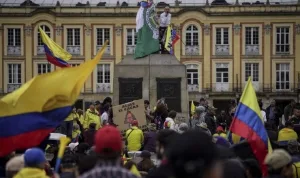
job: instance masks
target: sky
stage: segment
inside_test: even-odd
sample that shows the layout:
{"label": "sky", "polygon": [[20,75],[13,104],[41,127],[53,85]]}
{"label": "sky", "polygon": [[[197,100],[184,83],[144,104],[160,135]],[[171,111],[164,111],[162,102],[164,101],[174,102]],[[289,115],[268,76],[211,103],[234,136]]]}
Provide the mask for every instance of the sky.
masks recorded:
{"label": "sky", "polygon": [[[99,3],[100,2],[107,2],[107,4],[110,4],[115,5],[118,0],[59,0],[61,4],[61,5],[65,5],[68,6],[77,4],[78,2],[85,3],[88,1],[89,1],[91,5],[94,5]],[[18,5],[23,2],[25,1],[23,0],[0,0],[0,4],[13,5]],[[51,5],[55,5],[57,1],[58,0],[31,0],[35,3],[40,4]],[[205,0],[181,0],[183,4],[188,4],[192,5],[199,4],[203,4],[207,1]],[[292,2],[297,2],[297,0],[270,0],[271,3],[279,2],[282,4]],[[130,4],[132,4],[136,5],[138,1],[139,0],[119,0],[120,4],[121,3],[124,1]],[[176,0],[154,0],[154,2],[164,2],[172,4]],[[240,3],[245,2],[256,2],[257,0],[239,0]],[[233,3],[237,0],[227,0],[228,3]],[[260,2],[264,2],[267,0],[259,0]],[[209,0],[209,2],[212,2],[214,0]]]}

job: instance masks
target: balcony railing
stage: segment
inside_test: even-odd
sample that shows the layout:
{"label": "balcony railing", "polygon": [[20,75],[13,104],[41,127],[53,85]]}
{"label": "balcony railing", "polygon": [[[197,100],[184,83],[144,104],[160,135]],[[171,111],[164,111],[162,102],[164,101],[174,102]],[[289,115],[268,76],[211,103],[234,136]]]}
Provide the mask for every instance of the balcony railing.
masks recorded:
{"label": "balcony railing", "polygon": [[17,89],[21,87],[22,84],[7,84],[7,91],[8,93],[12,92]]}
{"label": "balcony railing", "polygon": [[42,45],[38,45],[37,48],[37,55],[44,55],[45,53],[44,46]]}
{"label": "balcony railing", "polygon": [[185,55],[199,55],[199,46],[185,46]]}
{"label": "balcony railing", "polygon": [[111,90],[111,84],[109,83],[97,83],[96,86],[96,92],[99,93],[109,93]]}
{"label": "balcony railing", "polygon": [[[110,46],[107,46],[104,53],[106,55],[110,55],[111,50]],[[97,52],[103,47],[101,45],[97,45],[96,48]]]}
{"label": "balcony railing", "polygon": [[7,46],[7,55],[21,55],[21,46]]}
{"label": "balcony railing", "polygon": [[246,45],[245,48],[245,55],[259,55],[259,45]]}
{"label": "balcony railing", "polygon": [[198,84],[188,84],[187,88],[188,92],[198,92],[199,91],[199,87]]}
{"label": "balcony railing", "polygon": [[80,55],[81,53],[81,47],[79,46],[72,46],[68,45],[67,48],[67,50],[70,54],[75,55]]}
{"label": "balcony railing", "polygon": [[126,48],[126,54],[134,54],[135,49],[135,45],[127,45]]}
{"label": "balcony railing", "polygon": [[217,45],[219,44],[215,45],[215,55],[229,55],[229,45]]}
{"label": "balcony railing", "polygon": [[[252,82],[254,89],[259,93],[284,93],[299,92],[300,94],[300,83],[278,83],[268,84],[256,82]],[[246,83],[246,82],[241,85],[240,83],[226,83],[222,82],[224,83],[218,83],[206,84],[206,88],[203,89],[204,92],[235,92],[242,93]]]}

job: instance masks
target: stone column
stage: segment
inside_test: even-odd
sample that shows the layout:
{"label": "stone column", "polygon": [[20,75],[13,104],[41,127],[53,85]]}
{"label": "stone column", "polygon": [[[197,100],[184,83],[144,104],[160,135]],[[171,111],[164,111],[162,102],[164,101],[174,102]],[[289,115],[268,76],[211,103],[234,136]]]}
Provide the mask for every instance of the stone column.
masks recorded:
{"label": "stone column", "polygon": [[[90,53],[93,51],[91,50],[94,45],[95,44],[91,44],[91,34],[93,33],[93,29],[91,28],[91,24],[85,24],[84,28],[83,29],[83,34],[85,38],[83,39],[86,39],[82,42],[84,43],[82,46],[84,45],[84,55],[83,57],[85,61],[92,59],[93,59],[94,55],[94,54]],[[96,79],[91,77],[93,74],[89,76],[85,83],[84,90],[84,92],[91,92],[91,91],[95,92],[97,91],[93,91],[93,87],[94,88],[92,84],[93,83],[92,80],[96,81]]]}
{"label": "stone column", "polygon": [[25,62],[26,73],[25,74],[25,83],[33,77],[32,68],[32,62],[33,64],[32,55],[33,42],[32,41],[33,29],[31,24],[27,24],[24,29],[25,40],[24,43]]}
{"label": "stone column", "polygon": [[[122,47],[124,38],[123,35],[123,30],[121,24],[116,24],[116,25],[113,30],[114,36],[113,34],[113,38],[115,38],[115,43],[113,47],[113,49],[115,53],[115,58],[116,64],[120,62],[121,62],[123,53]],[[125,47],[124,45],[123,50]],[[123,37],[123,41],[122,39]]]}
{"label": "stone column", "polygon": [[299,82],[300,78],[299,80],[300,66],[300,49],[299,51],[300,45],[300,20],[298,20],[296,25],[295,26],[295,30],[296,36],[295,45],[294,49],[297,49],[294,51],[295,57],[295,76],[294,74],[295,78],[296,76],[295,81],[298,85],[295,84],[295,86],[299,87]]}
{"label": "stone column", "polygon": [[272,32],[272,26],[269,24],[265,24],[263,31],[264,39],[265,40],[261,43],[264,43],[264,49],[263,47],[264,53],[264,63],[265,65],[263,67],[264,70],[263,71],[264,80],[263,82],[265,86],[262,87],[271,87],[270,85],[272,80],[270,75],[271,67],[272,67],[271,60],[271,56],[270,52],[273,45],[273,44],[269,43],[271,42]]}
{"label": "stone column", "polygon": [[[233,70],[232,76],[233,74],[233,81],[232,81],[234,85],[233,84],[233,89],[237,89],[237,88],[241,87],[241,75],[240,70],[242,65],[241,64],[241,47],[240,43],[241,35],[241,25],[239,24],[234,24],[233,29],[233,43],[232,47],[233,53],[233,68],[232,72]],[[244,71],[243,69],[242,71]]]}
{"label": "stone column", "polygon": [[211,25],[209,24],[204,24],[203,28],[204,34],[204,46],[202,46],[202,50],[204,54],[204,71],[202,71],[202,76],[206,76],[202,78],[203,82],[203,86],[202,87],[203,89],[210,88],[211,85],[210,85],[212,81],[211,80],[211,52],[210,54],[211,48],[211,35],[214,35],[212,34]]}
{"label": "stone column", "polygon": [[[0,80],[0,93],[4,92],[4,82],[3,78],[1,79]],[[0,24],[0,41],[4,41],[3,40],[4,35],[3,37],[2,34],[4,31],[2,24]],[[0,57],[0,70],[3,71],[4,71],[3,64],[3,59],[4,58]],[[1,47],[0,50],[0,56],[3,56],[3,47]]]}
{"label": "stone column", "polygon": [[[63,48],[65,49],[65,48],[62,43],[62,40],[64,39],[62,39],[64,35],[63,34],[64,30],[63,32],[63,26],[62,28],[61,24],[56,24],[54,28],[54,36],[53,34],[55,42]],[[58,67],[55,66],[55,71]]]}

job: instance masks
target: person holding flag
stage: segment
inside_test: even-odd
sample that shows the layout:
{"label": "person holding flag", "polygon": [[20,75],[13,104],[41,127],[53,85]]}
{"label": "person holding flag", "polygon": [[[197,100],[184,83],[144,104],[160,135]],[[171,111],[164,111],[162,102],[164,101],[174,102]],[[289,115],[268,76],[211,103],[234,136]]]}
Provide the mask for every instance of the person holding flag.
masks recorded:
{"label": "person holding flag", "polygon": [[267,168],[264,162],[265,158],[268,153],[272,151],[271,145],[268,136],[267,132],[264,126],[264,123],[262,118],[255,91],[250,78],[249,78],[242,95],[239,104],[236,109],[236,111],[231,124],[230,129],[231,132],[239,136],[240,136],[248,141],[254,154],[259,162],[262,169],[264,175],[267,176]]}
{"label": "person holding flag", "polygon": [[159,36],[158,23],[156,19],[155,4],[154,6],[153,0],[149,0],[147,1],[142,1],[136,17],[136,23],[137,43],[135,49],[134,57],[135,59],[142,58],[151,54],[158,52],[160,48],[159,43]]}

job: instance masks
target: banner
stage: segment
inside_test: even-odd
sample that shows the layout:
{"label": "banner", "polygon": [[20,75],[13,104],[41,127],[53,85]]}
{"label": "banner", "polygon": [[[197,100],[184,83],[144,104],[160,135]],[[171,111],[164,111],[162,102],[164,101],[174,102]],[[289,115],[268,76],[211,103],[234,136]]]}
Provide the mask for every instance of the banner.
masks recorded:
{"label": "banner", "polygon": [[146,127],[146,118],[145,113],[144,100],[142,99],[138,100],[136,100],[131,102],[120,105],[114,106],[113,109],[114,123],[119,126],[117,128],[122,132],[127,130],[130,128],[130,124],[133,120],[137,120],[139,124],[139,128],[144,129],[142,128]]}

